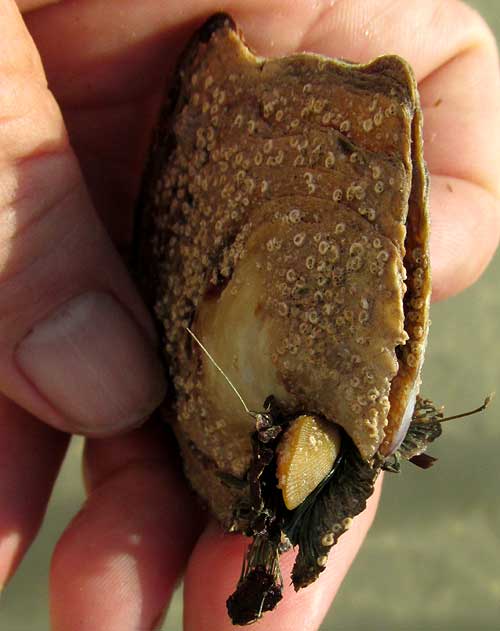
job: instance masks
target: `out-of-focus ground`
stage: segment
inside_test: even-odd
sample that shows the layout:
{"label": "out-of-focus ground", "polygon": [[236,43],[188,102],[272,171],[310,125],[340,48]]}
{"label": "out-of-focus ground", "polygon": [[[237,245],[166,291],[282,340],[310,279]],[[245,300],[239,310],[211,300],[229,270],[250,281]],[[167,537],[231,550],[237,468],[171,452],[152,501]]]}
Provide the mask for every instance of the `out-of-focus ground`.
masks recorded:
{"label": "out-of-focus ground", "polygon": [[[423,471],[409,465],[400,476],[386,475],[383,496],[376,522],[320,631],[492,631],[500,628],[500,396],[482,416],[460,421],[445,427],[445,439],[437,442],[430,452],[440,460],[431,470]],[[476,285],[459,296],[433,307],[431,334],[424,378],[424,394],[445,405],[450,413],[469,409],[480,403],[484,395],[496,389],[500,393],[500,254]],[[52,499],[44,526],[16,576],[5,590],[0,601],[0,629],[7,631],[49,631],[47,576],[52,548],[65,526],[78,509],[83,499],[79,460],[82,441],[76,440],[71,447]],[[471,4],[481,11],[500,38],[500,0],[470,0]],[[163,629],[180,631],[182,627],[182,595],[178,590]]]}

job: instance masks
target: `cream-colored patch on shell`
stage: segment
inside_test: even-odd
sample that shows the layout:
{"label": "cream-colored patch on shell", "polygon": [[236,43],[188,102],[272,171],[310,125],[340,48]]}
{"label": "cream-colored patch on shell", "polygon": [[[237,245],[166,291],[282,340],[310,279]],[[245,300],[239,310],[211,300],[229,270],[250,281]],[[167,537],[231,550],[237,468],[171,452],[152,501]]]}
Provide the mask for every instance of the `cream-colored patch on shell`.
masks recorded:
{"label": "cream-colored patch on shell", "polygon": [[303,415],[295,419],[280,441],[277,451],[277,469],[278,487],[282,490],[284,502],[288,509],[292,510],[301,504],[306,498],[323,480],[330,471],[339,453],[341,437],[335,426],[316,417],[307,415]]}

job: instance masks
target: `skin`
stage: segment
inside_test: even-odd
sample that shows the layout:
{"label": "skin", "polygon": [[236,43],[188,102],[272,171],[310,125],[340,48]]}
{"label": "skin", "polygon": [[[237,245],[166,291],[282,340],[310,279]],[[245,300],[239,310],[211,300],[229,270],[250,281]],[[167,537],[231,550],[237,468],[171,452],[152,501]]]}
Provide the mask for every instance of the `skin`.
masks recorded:
{"label": "skin", "polygon": [[[0,275],[0,305],[23,314],[28,302],[36,317],[37,301],[32,307],[26,287],[6,278],[5,267],[23,265],[34,253],[56,248],[62,268],[78,256],[59,245],[61,226],[70,220],[81,231],[92,203],[120,252],[126,253],[130,235],[130,219],[150,131],[160,99],[162,86],[190,32],[215,10],[226,10],[239,22],[250,46],[263,55],[282,55],[301,49],[363,62],[385,52],[399,53],[413,65],[419,83],[425,116],[425,152],[431,174],[433,297],[440,300],[467,287],[478,278],[497,248],[500,229],[498,158],[500,151],[500,94],[497,53],[493,36],[479,16],[457,0],[339,0],[335,2],[300,0],[286,5],[278,0],[157,2],[152,0],[23,1],[4,0],[0,9],[0,193],[8,188],[12,175],[28,183],[26,196],[34,207],[48,187],[53,193],[42,210],[44,229],[33,234],[29,227],[12,235],[0,221],[2,268]],[[185,631],[230,629],[224,602],[239,576],[244,539],[222,536],[216,525],[209,523],[182,479],[168,430],[151,421],[130,433],[87,441],[83,463],[88,499],[55,548],[50,576],[52,625],[55,631],[138,631],[159,625],[176,583],[185,574]],[[35,417],[49,418],[42,408],[27,404],[22,391],[2,386],[0,397],[0,586],[11,577],[37,532],[71,432],[77,431],[68,420],[63,433]],[[328,567],[316,584],[296,595],[288,587],[281,607],[254,627],[263,630],[317,630],[375,515],[379,489],[367,508],[340,542]],[[48,274],[41,279],[24,275],[43,292],[58,291],[46,280],[59,272],[48,263]],[[81,280],[83,267],[74,266],[60,282],[64,288]],[[124,285],[131,311],[144,312],[133,290]],[[57,212],[70,195],[69,219]],[[113,266],[109,273],[112,282],[126,283]],[[13,210],[22,221],[22,201],[14,200]],[[81,195],[70,197],[73,189],[89,191],[91,200]],[[4,97],[17,89],[15,107]],[[30,460],[29,476],[18,464]],[[284,560],[285,577],[293,559]]]}

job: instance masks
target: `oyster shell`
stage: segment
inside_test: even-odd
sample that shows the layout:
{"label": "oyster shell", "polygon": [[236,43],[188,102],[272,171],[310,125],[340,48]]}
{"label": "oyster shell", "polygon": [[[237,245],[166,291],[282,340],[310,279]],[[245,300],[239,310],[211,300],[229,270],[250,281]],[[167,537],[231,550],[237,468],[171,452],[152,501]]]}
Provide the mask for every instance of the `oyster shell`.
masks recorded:
{"label": "oyster shell", "polygon": [[[408,63],[395,56],[383,56],[364,66],[305,53],[278,59],[259,58],[248,49],[230,16],[216,15],[198,31],[181,59],[173,88],[165,102],[155,133],[138,207],[136,268],[148,303],[154,307],[174,395],[163,411],[175,429],[189,480],[227,529],[255,536],[238,589],[227,605],[234,622],[244,624],[276,605],[281,581],[277,559],[283,532],[300,551],[292,575],[296,588],[309,584],[324,569],[329,549],[364,507],[380,469],[398,470],[402,459],[415,459],[440,432],[441,412],[417,396],[429,323],[430,277],[428,245],[427,178],[422,151],[422,117],[414,78]],[[291,430],[282,432],[304,414],[332,423],[343,434],[341,451],[323,481],[315,480],[299,504],[286,506],[276,486],[276,456]],[[253,600],[255,590],[266,582],[266,591]]]}

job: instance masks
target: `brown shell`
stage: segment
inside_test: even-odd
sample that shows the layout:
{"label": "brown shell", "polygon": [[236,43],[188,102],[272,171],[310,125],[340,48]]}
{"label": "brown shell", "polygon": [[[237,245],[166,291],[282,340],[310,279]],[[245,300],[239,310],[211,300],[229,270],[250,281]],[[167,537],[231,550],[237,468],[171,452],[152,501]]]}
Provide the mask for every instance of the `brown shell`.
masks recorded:
{"label": "brown shell", "polygon": [[[193,485],[213,504],[222,487],[219,472],[243,478],[251,460],[250,434],[255,423],[207,358],[187,337],[185,326],[193,328],[252,409],[261,409],[264,399],[272,393],[289,413],[315,413],[344,427],[367,461],[381,448],[388,451],[418,380],[427,332],[429,292],[427,190],[421,143],[421,117],[414,79],[408,64],[396,56],[382,57],[362,66],[306,53],[273,60],[254,56],[228,16],[215,19],[194,38],[180,63],[174,89],[166,103],[156,133],[140,203],[140,273],[162,326],[165,354],[176,393],[176,430],[188,460],[199,454]],[[223,519],[225,510],[214,510]]]}

